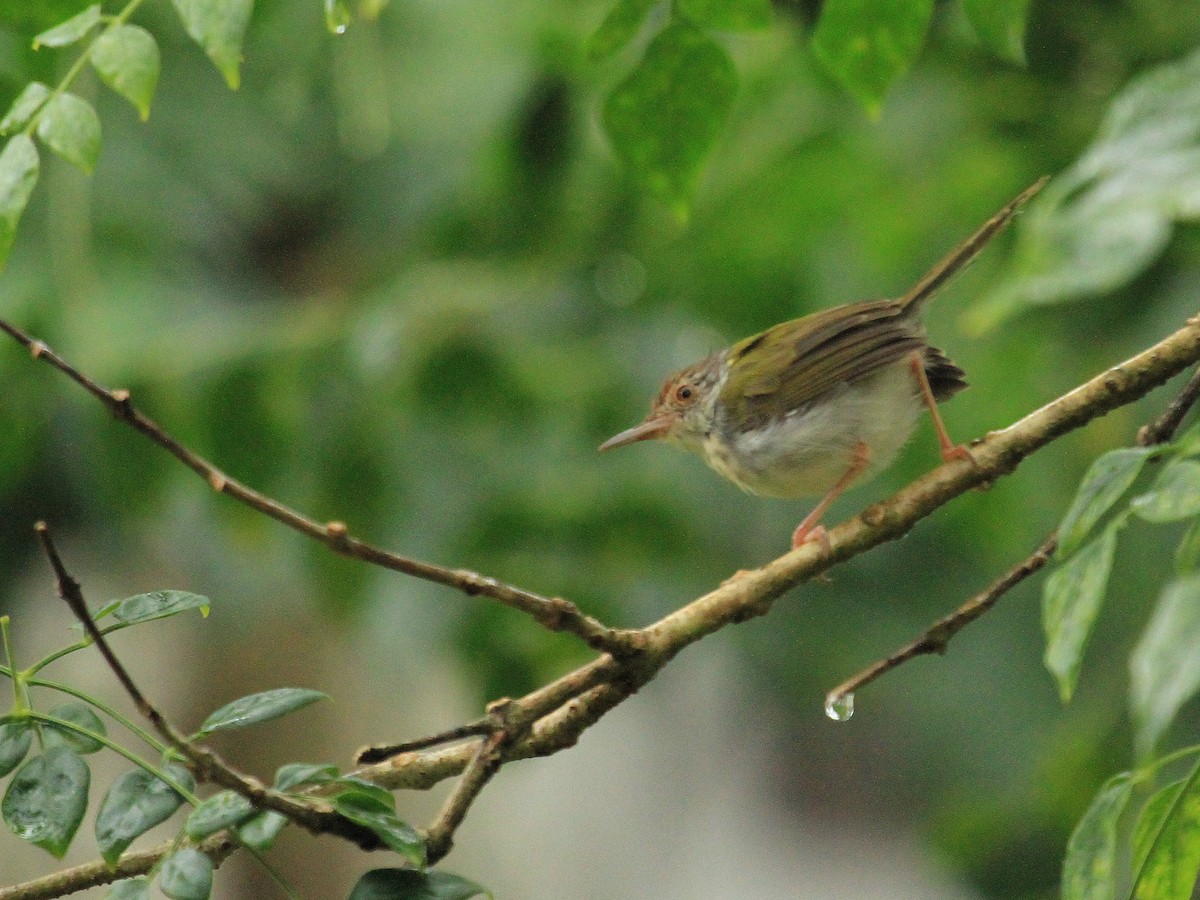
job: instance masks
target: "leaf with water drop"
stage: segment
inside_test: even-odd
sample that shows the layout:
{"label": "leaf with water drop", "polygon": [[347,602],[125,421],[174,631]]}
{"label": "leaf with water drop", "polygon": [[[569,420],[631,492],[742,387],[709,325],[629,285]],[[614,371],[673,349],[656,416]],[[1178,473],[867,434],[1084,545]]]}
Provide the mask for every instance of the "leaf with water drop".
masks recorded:
{"label": "leaf with water drop", "polygon": [[48,712],[50,716],[76,726],[81,730],[59,726],[47,722],[43,731],[43,741],[47,747],[65,745],[81,755],[97,752],[105,745],[93,735],[106,736],[106,729],[101,719],[92,711],[91,707],[81,702],[69,702],[55,707]]}
{"label": "leaf with water drop", "polygon": [[1056,557],[1062,561],[1075,551],[1103,516],[1134,482],[1147,459],[1157,451],[1153,448],[1134,447],[1117,449],[1104,454],[1093,462],[1082,480],[1072,503],[1058,528],[1059,542]]}
{"label": "leaf with water drop", "polygon": [[[95,830],[97,844],[104,860],[113,867],[121,855],[137,838],[172,815],[185,800],[173,787],[150,772],[139,768],[125,773],[117,778],[106,793],[96,817]],[[192,775],[180,765],[174,764],[166,767],[165,772],[181,787],[191,792],[195,785]]]}
{"label": "leaf with water drop", "polygon": [[86,810],[90,773],[86,762],[67,747],[52,747],[25,762],[11,780],[0,807],[0,815],[18,837],[43,848],[57,858],[62,858],[75,834]]}
{"label": "leaf with water drop", "polygon": [[1139,753],[1146,755],[1150,753],[1181,707],[1200,690],[1200,574],[1195,574],[1167,583],[1143,634],[1130,656],[1130,702]]}
{"label": "leaf with water drop", "polygon": [[855,698],[853,692],[833,694],[827,695],[825,706],[825,713],[832,721],[846,721],[852,717],[854,710],[854,702]]}
{"label": "leaf with water drop", "polygon": [[168,856],[163,862],[158,879],[159,886],[163,893],[172,900],[207,900],[211,893],[213,873],[213,865],[208,856],[194,848],[184,848]]}
{"label": "leaf with water drop", "polygon": [[1077,824],[1068,842],[1063,865],[1061,900],[1111,900],[1115,896],[1117,839],[1117,823],[1130,798],[1133,786],[1130,773],[1122,773],[1108,780],[1096,795],[1088,809]]}
{"label": "leaf with water drop", "polygon": [[1147,802],[1135,827],[1133,839],[1135,878],[1131,895],[1139,900],[1190,900],[1200,869],[1200,777],[1200,769],[1194,769],[1186,780],[1164,787]]}

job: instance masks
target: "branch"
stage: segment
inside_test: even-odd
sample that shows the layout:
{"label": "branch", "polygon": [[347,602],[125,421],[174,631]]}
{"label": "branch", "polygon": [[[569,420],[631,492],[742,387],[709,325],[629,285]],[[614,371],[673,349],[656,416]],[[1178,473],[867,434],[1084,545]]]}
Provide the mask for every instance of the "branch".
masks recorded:
{"label": "branch", "polygon": [[485,595],[527,615],[549,630],[573,633],[595,650],[620,654],[634,651],[625,634],[580,611],[574,603],[558,597],[544,597],[468,570],[448,568],[390,552],[351,536],[345,523],[337,521],[322,524],[304,516],[275,499],[254,490],[221,472],[216,466],[181,443],[133,405],[129,390],[105,388],[75,368],[42,342],[34,339],[7,321],[0,319],[0,329],[31,351],[33,357],[44,361],[69,377],[103,403],[115,417],[149,438],[207,481],[211,488],[227,495],[347,557],[457,589],[469,596]]}
{"label": "branch", "polygon": [[[1200,362],[1200,318],[1192,318],[1185,326],[1154,346],[1103,373],[1002,430],[991,433],[972,446],[973,461],[956,460],[938,467],[859,515],[829,530],[827,542],[813,542],[791,551],[756,570],[744,572],[643,629],[623,632],[622,647],[638,647],[636,654],[605,654],[508,705],[504,714],[520,736],[499,750],[502,764],[512,760],[549,755],[573,745],[582,733],[650,680],[682,649],[716,630],[768,612],[778,597],[836,565],[887,541],[897,539],[924,518],[963,493],[1014,472],[1022,460],[1059,437],[1119,407],[1134,402],[1181,371]],[[464,772],[480,752],[476,741],[404,753],[354,772],[388,789],[425,789]],[[66,875],[73,891],[96,884],[94,864],[55,875],[59,886]],[[0,900],[39,900],[64,894],[63,888],[15,894],[0,890]],[[138,855],[148,870],[166,847]]]}

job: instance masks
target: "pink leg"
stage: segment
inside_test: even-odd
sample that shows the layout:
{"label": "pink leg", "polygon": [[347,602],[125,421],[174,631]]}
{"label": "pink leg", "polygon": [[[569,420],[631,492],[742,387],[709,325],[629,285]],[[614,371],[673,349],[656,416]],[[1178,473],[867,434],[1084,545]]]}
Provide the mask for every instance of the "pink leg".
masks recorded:
{"label": "pink leg", "polygon": [[794,531],[792,538],[793,550],[810,541],[818,541],[827,546],[828,540],[825,528],[817,523],[828,508],[868,467],[870,460],[870,451],[866,443],[860,441],[855,445],[850,466],[845,473]]}
{"label": "pink leg", "polygon": [[923,361],[919,352],[913,355],[910,361],[910,365],[918,384],[924,401],[930,412],[940,445],[942,458],[946,462],[959,459],[972,460],[971,454],[965,446],[955,444],[950,437],[938,410],[937,404],[924,369]]}

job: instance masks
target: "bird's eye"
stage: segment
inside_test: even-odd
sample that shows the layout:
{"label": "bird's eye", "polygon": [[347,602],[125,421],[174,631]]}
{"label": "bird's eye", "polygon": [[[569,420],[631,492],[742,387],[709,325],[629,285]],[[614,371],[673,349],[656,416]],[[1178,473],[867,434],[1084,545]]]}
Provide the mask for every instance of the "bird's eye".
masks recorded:
{"label": "bird's eye", "polygon": [[693,390],[691,386],[685,384],[677,388],[675,395],[677,400],[682,401],[689,400],[693,395]]}

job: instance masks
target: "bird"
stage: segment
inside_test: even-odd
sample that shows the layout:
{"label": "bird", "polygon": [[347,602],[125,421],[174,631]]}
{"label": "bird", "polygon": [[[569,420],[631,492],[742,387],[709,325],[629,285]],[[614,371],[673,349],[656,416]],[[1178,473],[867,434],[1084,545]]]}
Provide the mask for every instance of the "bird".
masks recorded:
{"label": "bird", "polygon": [[654,438],[701,456],[712,469],[750,494],[783,499],[822,497],[792,533],[793,549],[815,540],[829,543],[820,518],[845,490],[888,467],[911,435],[924,407],[930,413],[943,461],[971,459],[969,450],[952,442],[936,405],[968,387],[963,370],[927,341],[922,316],[928,303],[951,278],[967,266],[1049,180],[1044,177],[1021,192],[928,271],[900,298],[870,300],[837,306],[773,326],[710,355],[667,377],[643,421],[600,444],[601,452]]}

